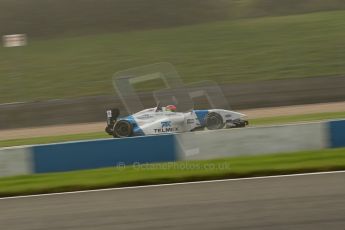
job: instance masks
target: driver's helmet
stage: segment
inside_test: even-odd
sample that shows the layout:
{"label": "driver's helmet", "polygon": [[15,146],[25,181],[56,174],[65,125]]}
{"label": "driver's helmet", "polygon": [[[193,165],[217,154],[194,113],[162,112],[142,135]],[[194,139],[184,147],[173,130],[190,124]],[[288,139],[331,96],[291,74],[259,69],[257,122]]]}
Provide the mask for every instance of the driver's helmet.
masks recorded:
{"label": "driver's helmet", "polygon": [[175,105],[170,105],[166,106],[166,111],[175,112],[176,112],[176,108],[177,109]]}

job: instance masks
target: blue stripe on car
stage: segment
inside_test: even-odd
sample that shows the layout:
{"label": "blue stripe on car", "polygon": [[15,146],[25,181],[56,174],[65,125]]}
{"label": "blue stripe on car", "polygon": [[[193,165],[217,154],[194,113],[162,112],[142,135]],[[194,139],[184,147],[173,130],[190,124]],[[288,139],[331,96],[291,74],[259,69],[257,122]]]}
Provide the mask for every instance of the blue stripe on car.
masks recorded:
{"label": "blue stripe on car", "polygon": [[137,123],[132,115],[130,115],[122,119],[125,120],[126,120],[132,124],[133,128],[133,136],[141,136],[145,135],[145,134],[138,124]]}
{"label": "blue stripe on car", "polygon": [[195,113],[199,121],[201,126],[204,126],[206,123],[206,117],[209,111],[207,110],[194,110]]}

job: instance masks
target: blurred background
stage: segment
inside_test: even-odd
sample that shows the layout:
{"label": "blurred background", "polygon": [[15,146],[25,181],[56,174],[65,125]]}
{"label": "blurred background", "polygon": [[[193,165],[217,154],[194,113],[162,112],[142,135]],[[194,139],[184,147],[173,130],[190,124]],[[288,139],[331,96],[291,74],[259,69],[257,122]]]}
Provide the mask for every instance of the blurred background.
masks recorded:
{"label": "blurred background", "polygon": [[[345,101],[345,38],[345,2],[341,0],[170,0],[163,1],[150,0],[0,0],[0,32],[1,36],[13,34],[26,34],[28,44],[18,47],[0,47],[0,129],[6,129],[46,125],[104,121],[104,108],[111,107],[123,107],[115,92],[112,83],[112,74],[125,69],[160,62],[167,62],[174,65],[185,83],[191,83],[203,80],[211,80],[220,84],[233,109],[242,109],[339,101]],[[138,87],[144,93],[161,87],[149,82]]]}

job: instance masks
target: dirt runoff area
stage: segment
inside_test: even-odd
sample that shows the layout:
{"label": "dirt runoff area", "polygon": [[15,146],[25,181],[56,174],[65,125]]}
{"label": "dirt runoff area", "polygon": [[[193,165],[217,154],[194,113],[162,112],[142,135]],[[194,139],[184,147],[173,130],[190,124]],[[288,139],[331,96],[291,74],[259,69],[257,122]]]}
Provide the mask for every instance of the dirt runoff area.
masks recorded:
{"label": "dirt runoff area", "polygon": [[[96,123],[91,123],[73,124],[53,126],[40,127],[32,128],[16,129],[6,130],[0,130],[0,140],[18,139],[25,138],[48,136],[53,136],[75,134],[97,132],[103,132],[105,127],[105,122],[98,122]],[[345,111],[345,102],[337,102],[333,103],[329,103],[311,104],[304,105],[286,106],[280,107],[262,108],[242,110],[238,111],[247,115],[249,119],[293,115],[312,114],[316,113],[337,112],[341,112]]]}

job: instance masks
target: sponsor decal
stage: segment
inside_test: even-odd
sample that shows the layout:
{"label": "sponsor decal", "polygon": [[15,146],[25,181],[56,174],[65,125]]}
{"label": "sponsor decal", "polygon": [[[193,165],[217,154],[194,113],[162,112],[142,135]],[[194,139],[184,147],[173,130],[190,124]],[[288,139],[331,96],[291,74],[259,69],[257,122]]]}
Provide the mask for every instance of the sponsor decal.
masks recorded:
{"label": "sponsor decal", "polygon": [[176,116],[178,114],[171,112],[164,114],[166,116]]}
{"label": "sponsor decal", "polygon": [[169,127],[171,127],[171,121],[163,121],[165,122],[161,122],[162,128]]}
{"label": "sponsor decal", "polygon": [[154,129],[154,132],[157,133],[162,133],[177,132],[178,130],[178,128],[176,127],[172,127],[171,121],[163,121],[165,122],[161,122],[161,124],[162,128],[156,129]]}
{"label": "sponsor decal", "polygon": [[227,118],[229,118],[233,115],[229,114],[226,114],[225,117]]}
{"label": "sponsor decal", "polygon": [[143,114],[145,115],[142,115],[136,118],[141,119],[148,119],[153,117],[154,116],[147,114]]}
{"label": "sponsor decal", "polygon": [[169,127],[171,128],[166,128],[154,129],[154,132],[157,133],[165,133],[174,132],[178,132],[178,128],[176,127]]}
{"label": "sponsor decal", "polygon": [[193,119],[187,119],[187,124],[191,124],[195,123],[195,120]]}

